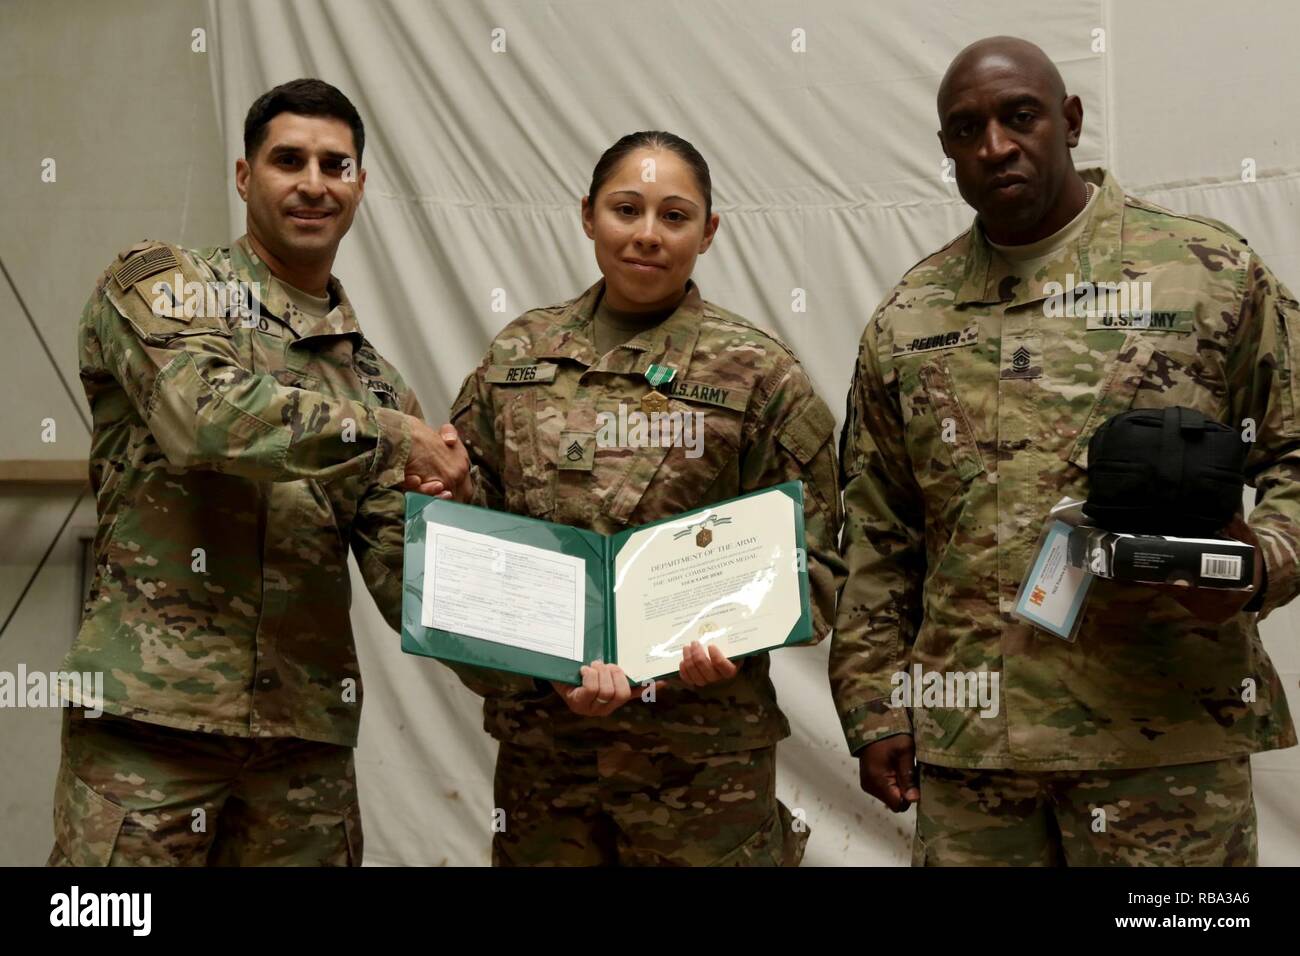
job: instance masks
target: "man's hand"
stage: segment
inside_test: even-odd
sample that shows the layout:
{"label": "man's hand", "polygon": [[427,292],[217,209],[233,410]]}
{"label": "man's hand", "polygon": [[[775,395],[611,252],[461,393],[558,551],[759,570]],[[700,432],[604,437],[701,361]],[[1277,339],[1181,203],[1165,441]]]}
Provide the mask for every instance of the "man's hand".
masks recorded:
{"label": "man's hand", "polygon": [[1257,537],[1240,515],[1236,515],[1223,532],[1227,537],[1253,545],[1255,558],[1253,586],[1249,591],[1186,587],[1174,585],[1155,585],[1162,591],[1177,601],[1187,610],[1198,618],[1213,623],[1221,623],[1240,613],[1246,604],[1253,600],[1265,585],[1265,568],[1262,554]]}
{"label": "man's hand", "polygon": [[468,454],[454,427],[448,423],[435,430],[418,418],[408,416],[412,433],[412,445],[406,468],[404,485],[406,489],[437,497],[465,502],[470,501],[473,492]]}
{"label": "man's hand", "polygon": [[682,681],[689,686],[697,688],[728,681],[738,673],[739,667],[726,657],[716,644],[710,644],[707,650],[697,641],[693,641],[684,648],[682,661],[679,668],[679,675]]}
{"label": "man's hand", "polygon": [[[584,665],[580,670],[584,682],[579,686],[554,681],[550,683],[573,713],[583,716],[598,717],[608,716],[639,693],[640,689],[629,684],[627,677],[618,665],[596,661],[589,665]],[[656,691],[665,686],[663,681],[656,681]]]}
{"label": "man's hand", "polygon": [[860,784],[863,791],[883,802],[893,812],[903,812],[913,803],[920,799],[919,789],[915,783],[915,752],[913,736],[909,734],[897,734],[872,743],[862,750],[860,757]]}

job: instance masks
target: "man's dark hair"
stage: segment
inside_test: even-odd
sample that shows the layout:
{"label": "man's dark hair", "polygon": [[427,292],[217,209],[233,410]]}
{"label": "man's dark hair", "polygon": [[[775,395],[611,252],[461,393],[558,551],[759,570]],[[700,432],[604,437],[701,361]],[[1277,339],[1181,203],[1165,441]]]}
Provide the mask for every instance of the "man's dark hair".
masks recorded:
{"label": "man's dark hair", "polygon": [[251,160],[266,138],[266,127],[275,116],[285,112],[299,115],[336,118],[348,124],[352,132],[356,151],[356,162],[360,165],[364,142],[364,127],[361,117],[349,99],[335,87],[319,79],[303,78],[284,83],[261,95],[250,107],[244,123],[244,140],[245,158]]}
{"label": "man's dark hair", "polygon": [[623,136],[603,153],[594,169],[588,195],[589,203],[594,204],[596,195],[624,158],[633,151],[643,148],[671,150],[683,159],[692,170],[706,203],[706,217],[711,216],[712,205],[711,178],[707,162],[691,143],[672,133],[664,131],[640,131]]}

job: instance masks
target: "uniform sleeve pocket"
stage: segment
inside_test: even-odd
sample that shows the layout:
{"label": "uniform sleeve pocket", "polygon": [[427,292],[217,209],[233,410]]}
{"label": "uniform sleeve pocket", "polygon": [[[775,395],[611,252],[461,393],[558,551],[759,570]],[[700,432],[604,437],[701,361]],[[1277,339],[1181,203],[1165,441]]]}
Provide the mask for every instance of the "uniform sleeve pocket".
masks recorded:
{"label": "uniform sleeve pocket", "polygon": [[449,421],[453,423],[468,411],[473,402],[475,389],[475,373],[471,372],[464,380],[457,396],[451,407],[449,414]]}
{"label": "uniform sleeve pocket", "polygon": [[59,773],[54,806],[54,823],[55,841],[73,866],[84,867],[90,866],[101,867],[108,866],[127,811],[100,794],[74,774],[64,761]]}
{"label": "uniform sleeve pocket", "polygon": [[146,279],[129,289],[121,291],[111,281],[106,284],[105,291],[111,304],[141,340],[151,345],[160,346],[180,337],[202,335],[217,335],[228,339],[233,337],[223,314],[208,314],[206,302],[195,314],[188,314],[184,305],[168,302],[164,308],[161,298],[151,298],[150,280]]}
{"label": "uniform sleeve pocket", "polygon": [[803,474],[805,489],[810,489],[823,509],[833,516],[838,512],[838,483],[834,465],[835,455],[822,453],[834,435],[834,417],[822,401],[814,397],[805,408],[790,420],[778,436],[778,441],[797,461]]}
{"label": "uniform sleeve pocket", "polygon": [[1281,427],[1283,434],[1290,436],[1300,436],[1300,305],[1290,299],[1278,307],[1278,374],[1280,379],[1282,420]]}
{"label": "uniform sleeve pocket", "polygon": [[807,465],[832,435],[834,430],[834,418],[823,402],[819,400],[808,401],[804,409],[790,420],[778,436],[778,441],[803,465]]}

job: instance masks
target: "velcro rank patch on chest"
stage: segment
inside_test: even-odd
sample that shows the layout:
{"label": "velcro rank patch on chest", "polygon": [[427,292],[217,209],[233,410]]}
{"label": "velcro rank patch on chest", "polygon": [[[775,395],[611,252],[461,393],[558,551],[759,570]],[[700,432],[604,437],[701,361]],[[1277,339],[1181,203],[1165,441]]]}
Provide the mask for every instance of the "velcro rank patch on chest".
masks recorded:
{"label": "velcro rank patch on chest", "polygon": [[557,461],[558,471],[592,471],[594,467],[594,460],[597,441],[595,432],[566,430],[561,433]]}
{"label": "velcro rank patch on chest", "polygon": [[488,367],[485,379],[488,384],[518,384],[549,383],[554,381],[558,366],[553,363],[539,362],[537,363],[506,365],[492,365]]}
{"label": "velcro rank patch on chest", "polygon": [[973,346],[979,342],[979,328],[976,323],[961,330],[931,333],[915,336],[908,339],[894,338],[893,355],[903,355],[920,353],[944,349]]}

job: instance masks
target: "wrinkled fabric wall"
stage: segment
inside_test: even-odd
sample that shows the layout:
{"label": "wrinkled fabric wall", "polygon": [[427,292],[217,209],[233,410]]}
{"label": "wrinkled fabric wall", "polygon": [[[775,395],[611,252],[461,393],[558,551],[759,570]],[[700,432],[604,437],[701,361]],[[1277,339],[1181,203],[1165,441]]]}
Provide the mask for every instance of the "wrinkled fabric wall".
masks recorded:
{"label": "wrinkled fabric wall", "polygon": [[[899,2],[597,2],[593,0],[356,3],[212,1],[214,91],[227,156],[240,153],[243,115],[256,94],[300,74],[324,77],[352,97],[367,124],[365,201],[336,265],[370,338],[399,366],[436,422],[496,331],[520,311],[575,296],[599,275],[577,214],[595,159],[621,133],[666,128],[692,140],[710,162],[722,230],[695,272],[706,297],[778,333],[800,356],[831,408],[841,414],[858,338],[877,303],[907,267],[966,228],[972,215],[942,173],[933,96],[950,57],[969,41],[999,32],[1025,36],[1046,49],[1086,108],[1077,166],[1108,164],[1129,190],[1172,208],[1219,217],[1243,232],[1286,282],[1300,288],[1300,246],[1294,221],[1300,189],[1300,64],[1291,50],[1300,15],[1283,1],[1232,8],[1213,3]],[[485,864],[492,817],[493,742],[482,732],[479,702],[436,662],[404,655],[354,574],[354,614],[367,686],[359,759],[368,863]],[[812,825],[807,864],[891,864],[906,860],[913,820],[887,814],[860,793],[828,694],[825,645],[775,654],[775,680],[795,734],[780,747],[780,792]],[[1294,750],[1255,758],[1263,863],[1300,863],[1300,755]],[[1300,608],[1292,604],[1265,623],[1266,641],[1298,710]],[[231,222],[243,223],[243,207],[230,183]],[[807,312],[791,310],[794,289],[806,290]],[[504,290],[505,312],[492,311],[495,290]],[[1255,182],[1242,182],[1246,159],[1254,161]]]}

